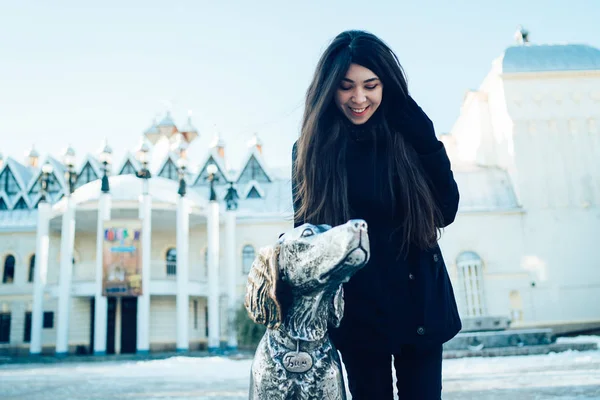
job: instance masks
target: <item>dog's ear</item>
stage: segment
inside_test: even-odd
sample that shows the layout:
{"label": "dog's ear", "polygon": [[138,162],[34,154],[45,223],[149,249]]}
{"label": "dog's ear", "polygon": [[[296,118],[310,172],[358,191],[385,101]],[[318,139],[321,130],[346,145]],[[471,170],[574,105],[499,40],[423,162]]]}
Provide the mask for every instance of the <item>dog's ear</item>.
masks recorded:
{"label": "dog's ear", "polygon": [[277,298],[277,286],[279,279],[279,269],[278,264],[279,246],[275,247],[268,247],[261,249],[253,263],[249,273],[244,304],[250,317],[255,323],[265,325],[269,328],[278,328],[282,321],[282,315],[281,306]]}
{"label": "dog's ear", "polygon": [[344,314],[344,308],[343,287],[341,284],[333,298],[328,307],[328,321],[329,325],[337,328],[339,326]]}

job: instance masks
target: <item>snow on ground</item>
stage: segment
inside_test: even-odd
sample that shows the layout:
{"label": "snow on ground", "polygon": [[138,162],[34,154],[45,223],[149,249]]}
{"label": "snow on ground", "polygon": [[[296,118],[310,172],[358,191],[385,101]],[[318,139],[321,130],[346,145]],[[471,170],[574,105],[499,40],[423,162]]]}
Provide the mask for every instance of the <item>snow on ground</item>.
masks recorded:
{"label": "snow on ground", "polygon": [[[237,360],[215,357],[198,358],[182,357],[173,357],[165,360],[73,363],[0,365],[0,398],[14,400],[59,399],[64,400],[113,399],[230,400],[247,399],[248,383],[251,360]],[[600,399],[600,350],[582,352],[570,351],[545,355],[454,359],[445,360],[443,365],[444,387],[444,399],[510,400],[575,399]],[[562,342],[600,342],[600,336],[558,339]]]}

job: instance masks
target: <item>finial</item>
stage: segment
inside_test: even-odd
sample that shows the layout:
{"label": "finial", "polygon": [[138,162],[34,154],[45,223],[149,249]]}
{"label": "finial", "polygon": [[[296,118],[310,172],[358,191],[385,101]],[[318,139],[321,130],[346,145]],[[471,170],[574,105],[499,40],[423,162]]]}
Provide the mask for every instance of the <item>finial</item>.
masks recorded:
{"label": "finial", "polygon": [[529,43],[529,33],[523,26],[519,25],[517,31],[514,36],[518,44],[523,45],[527,43]]}

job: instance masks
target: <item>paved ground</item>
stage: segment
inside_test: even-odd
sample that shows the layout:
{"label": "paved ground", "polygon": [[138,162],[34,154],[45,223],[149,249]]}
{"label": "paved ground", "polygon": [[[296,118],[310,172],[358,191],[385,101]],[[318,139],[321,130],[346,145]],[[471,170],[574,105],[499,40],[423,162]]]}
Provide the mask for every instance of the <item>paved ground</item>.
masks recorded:
{"label": "paved ground", "polygon": [[[139,361],[67,362],[44,364],[10,364],[0,365],[0,399],[15,400],[54,400],[129,399],[236,400],[247,399],[248,372],[252,361],[248,359],[237,360],[213,357],[172,357],[166,359]],[[511,400],[556,399],[600,399],[600,350],[583,352],[573,351],[543,355],[452,359],[444,361],[444,399]]]}

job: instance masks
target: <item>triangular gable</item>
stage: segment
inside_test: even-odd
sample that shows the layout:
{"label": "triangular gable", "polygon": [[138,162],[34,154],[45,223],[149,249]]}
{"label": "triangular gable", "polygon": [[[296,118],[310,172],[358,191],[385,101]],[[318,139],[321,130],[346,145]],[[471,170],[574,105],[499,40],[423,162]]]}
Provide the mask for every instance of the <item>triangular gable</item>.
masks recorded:
{"label": "triangular gable", "polygon": [[20,197],[13,207],[13,210],[24,209],[29,209],[29,206],[26,200],[22,197]]}
{"label": "triangular gable", "polygon": [[165,160],[157,175],[164,178],[177,181],[179,178],[178,169],[176,163],[172,157],[169,154],[165,159]]}
{"label": "triangular gable", "polygon": [[247,195],[246,198],[249,199],[254,199],[261,198],[260,194],[256,189],[255,187],[252,187],[250,191]]}
{"label": "triangular gable", "polygon": [[[47,191],[51,202],[54,202],[61,198],[66,191],[65,170],[63,165],[58,161],[52,157],[48,157],[47,162],[51,164],[53,168],[53,171],[49,178]],[[40,167],[34,175],[35,177],[28,186],[27,191],[31,204],[38,203],[41,196],[40,189],[41,191],[41,184],[42,172]]]}
{"label": "triangular gable", "polygon": [[272,179],[261,155],[256,148],[252,148],[246,157],[246,161],[242,164],[243,166],[235,180],[238,183],[246,183],[253,180],[258,182],[267,183],[272,182]]}
{"label": "triangular gable", "polygon": [[78,188],[90,182],[98,179],[101,175],[100,169],[98,164],[94,158],[88,155],[84,161],[83,166],[79,172],[77,178],[77,180],[75,184],[75,188]]}
{"label": "triangular gable", "polygon": [[249,182],[241,196],[244,199],[251,199],[264,198],[265,196],[265,192],[260,186],[258,182],[253,180]]}
{"label": "triangular gable", "polygon": [[218,155],[212,148],[208,156],[207,160],[201,165],[203,165],[194,181],[193,186],[200,185],[204,185],[208,184],[207,177],[208,175],[206,171],[207,166],[212,163],[216,165],[218,170],[217,169],[218,184],[224,184],[228,182],[225,166],[223,160]]}
{"label": "triangular gable", "polygon": [[8,207],[6,202],[4,198],[0,197],[0,211],[8,210]]}
{"label": "triangular gable", "polygon": [[140,164],[130,152],[128,152],[125,157],[119,169],[118,175],[136,174],[141,168]]}
{"label": "triangular gable", "polygon": [[20,184],[12,169],[7,162],[4,167],[0,172],[0,191],[6,194],[7,198],[12,198],[22,192],[24,185]]}
{"label": "triangular gable", "polygon": [[32,173],[29,168],[15,160],[10,157],[8,157],[5,165],[10,167],[12,173],[15,179],[19,185],[22,190],[25,191],[32,177]]}

